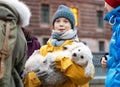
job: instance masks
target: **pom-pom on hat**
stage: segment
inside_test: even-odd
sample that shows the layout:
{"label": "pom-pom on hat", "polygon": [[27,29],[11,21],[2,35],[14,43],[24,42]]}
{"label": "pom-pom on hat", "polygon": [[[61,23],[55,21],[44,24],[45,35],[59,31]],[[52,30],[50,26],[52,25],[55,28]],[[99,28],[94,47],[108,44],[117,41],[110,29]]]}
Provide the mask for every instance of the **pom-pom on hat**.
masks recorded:
{"label": "pom-pom on hat", "polygon": [[52,21],[54,27],[54,23],[57,18],[63,17],[69,20],[71,24],[73,30],[75,26],[75,20],[74,16],[72,12],[69,8],[70,7],[68,7],[64,5],[60,5],[55,13],[54,13]]}
{"label": "pom-pom on hat", "polygon": [[120,0],[105,0],[106,4],[107,2],[111,7],[115,8],[119,6],[120,6]]}

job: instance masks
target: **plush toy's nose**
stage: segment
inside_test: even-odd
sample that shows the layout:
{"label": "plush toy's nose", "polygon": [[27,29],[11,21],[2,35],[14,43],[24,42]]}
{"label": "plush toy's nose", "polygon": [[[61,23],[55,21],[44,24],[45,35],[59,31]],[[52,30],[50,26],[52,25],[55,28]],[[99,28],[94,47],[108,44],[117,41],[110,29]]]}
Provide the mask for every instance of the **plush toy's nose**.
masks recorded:
{"label": "plush toy's nose", "polygon": [[76,57],[78,55],[75,53],[74,52],[72,56]]}

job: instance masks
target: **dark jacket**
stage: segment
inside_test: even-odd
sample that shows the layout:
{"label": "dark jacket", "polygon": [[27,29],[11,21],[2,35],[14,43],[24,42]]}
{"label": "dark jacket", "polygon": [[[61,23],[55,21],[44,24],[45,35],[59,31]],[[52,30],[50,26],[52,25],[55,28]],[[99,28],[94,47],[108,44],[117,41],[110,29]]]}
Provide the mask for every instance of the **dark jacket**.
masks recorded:
{"label": "dark jacket", "polygon": [[27,52],[28,58],[31,56],[34,51],[35,50],[40,49],[41,45],[40,47],[40,43],[36,37],[32,37],[32,38],[27,40],[28,51]]}

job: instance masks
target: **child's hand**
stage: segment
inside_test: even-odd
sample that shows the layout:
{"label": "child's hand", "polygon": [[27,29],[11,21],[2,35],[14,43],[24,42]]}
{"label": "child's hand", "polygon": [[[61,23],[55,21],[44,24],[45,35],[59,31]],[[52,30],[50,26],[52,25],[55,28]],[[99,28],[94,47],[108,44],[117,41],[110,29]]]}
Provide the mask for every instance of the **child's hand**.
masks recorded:
{"label": "child's hand", "polygon": [[51,62],[50,67],[52,69],[55,71],[56,71],[56,63],[55,62]]}
{"label": "child's hand", "polygon": [[43,79],[47,78],[48,74],[47,71],[43,71],[37,70],[39,71],[35,71],[35,73],[40,80],[45,80]]}

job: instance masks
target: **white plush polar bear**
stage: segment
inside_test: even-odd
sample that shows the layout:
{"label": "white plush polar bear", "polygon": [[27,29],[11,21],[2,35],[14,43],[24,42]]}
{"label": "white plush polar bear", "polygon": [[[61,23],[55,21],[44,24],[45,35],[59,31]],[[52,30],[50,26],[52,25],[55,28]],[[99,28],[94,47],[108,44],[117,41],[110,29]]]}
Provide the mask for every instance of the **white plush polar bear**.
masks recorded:
{"label": "white plush polar bear", "polygon": [[94,74],[93,63],[92,58],[93,60],[93,56],[91,51],[88,46],[84,44],[82,42],[78,43],[73,43],[73,44],[71,47],[70,44],[68,48],[73,51],[71,51],[72,53],[72,61],[73,61],[77,64],[81,66],[85,69],[85,73],[86,77],[88,77]]}
{"label": "white plush polar bear", "polygon": [[36,50],[30,57],[26,62],[24,72],[25,74],[29,72],[38,70],[39,69],[42,73],[42,71],[46,71],[48,74],[48,76],[46,78],[40,79],[42,83],[41,87],[53,87],[63,83],[68,80],[68,77],[64,75],[63,74],[63,73],[59,71],[54,69],[51,67],[50,66],[51,63],[55,61],[55,57],[56,59],[57,55],[61,55],[62,53],[62,56],[67,57],[71,57],[71,55],[70,51],[61,51],[50,53],[49,53],[44,57],[40,55],[39,50]]}
{"label": "white plush polar bear", "polygon": [[39,50],[35,50],[34,52],[29,58],[26,62],[25,65],[25,69],[23,70],[27,73],[33,71],[35,71],[39,69],[39,67],[43,65],[43,62],[47,59],[45,57],[41,56]]}
{"label": "white plush polar bear", "polygon": [[[66,49],[63,51],[61,51],[50,53],[47,54],[44,59],[45,59],[47,60],[42,60],[42,63],[40,62],[40,66],[39,64],[37,68],[41,70],[42,71],[47,71],[49,75],[47,78],[43,79],[42,78],[43,87],[51,87],[48,85],[52,85],[53,86],[61,84],[68,80],[68,77],[62,74],[63,73],[57,70],[52,69],[49,65],[51,64],[51,62],[55,61],[55,58],[59,55],[64,57],[68,57],[71,58],[72,61],[81,66],[84,68],[85,68],[85,74],[86,76],[90,76],[95,73],[93,72],[92,68],[93,70],[93,64],[92,59],[93,57],[91,52],[89,48],[81,42],[77,43],[76,42],[71,45],[66,45],[64,48]],[[33,54],[33,56],[29,58],[30,59],[26,62],[25,66],[25,70],[27,68],[27,71],[28,69],[29,68],[31,68],[30,70],[34,71],[35,70],[35,67],[38,63],[34,62],[36,61],[40,61],[39,60],[41,61],[42,56],[38,56],[38,58],[37,59],[33,58],[34,56]],[[43,64],[43,61],[47,61],[45,62]],[[32,67],[33,67],[34,67],[33,69]]]}

